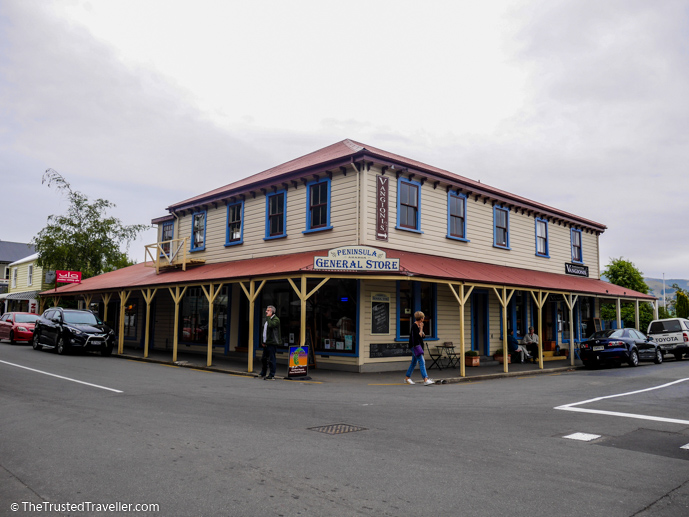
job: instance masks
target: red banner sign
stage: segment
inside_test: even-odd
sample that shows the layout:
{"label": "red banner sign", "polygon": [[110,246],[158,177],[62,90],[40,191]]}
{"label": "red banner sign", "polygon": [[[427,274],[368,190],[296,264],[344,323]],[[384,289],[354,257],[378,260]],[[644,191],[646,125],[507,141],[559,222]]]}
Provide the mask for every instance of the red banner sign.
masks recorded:
{"label": "red banner sign", "polygon": [[75,271],[66,271],[56,270],[56,283],[81,283],[81,279],[82,273]]}

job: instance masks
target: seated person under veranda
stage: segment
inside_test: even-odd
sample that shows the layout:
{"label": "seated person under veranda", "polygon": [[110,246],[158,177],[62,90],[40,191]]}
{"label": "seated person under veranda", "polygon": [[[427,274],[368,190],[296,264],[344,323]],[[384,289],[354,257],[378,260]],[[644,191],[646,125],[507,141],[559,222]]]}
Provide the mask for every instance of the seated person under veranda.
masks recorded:
{"label": "seated person under veranda", "polygon": [[508,350],[511,354],[515,353],[519,353],[520,357],[520,363],[525,363],[525,358],[529,360],[534,359],[529,353],[525,346],[520,344],[514,336],[514,331],[510,329],[508,337]]}

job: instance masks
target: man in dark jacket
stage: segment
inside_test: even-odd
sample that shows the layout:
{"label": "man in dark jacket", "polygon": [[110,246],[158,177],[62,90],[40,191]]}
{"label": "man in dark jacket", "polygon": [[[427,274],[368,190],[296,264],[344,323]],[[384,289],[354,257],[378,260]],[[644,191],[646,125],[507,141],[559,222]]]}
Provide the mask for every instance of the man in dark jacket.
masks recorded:
{"label": "man in dark jacket", "polygon": [[[276,309],[271,305],[266,308],[266,317],[263,325],[261,339],[261,346],[263,350],[261,361],[262,367],[259,377],[268,380],[274,380],[276,371],[276,347],[282,344],[282,340],[280,330],[280,319],[275,315]],[[265,376],[268,370],[269,365],[269,375]]]}

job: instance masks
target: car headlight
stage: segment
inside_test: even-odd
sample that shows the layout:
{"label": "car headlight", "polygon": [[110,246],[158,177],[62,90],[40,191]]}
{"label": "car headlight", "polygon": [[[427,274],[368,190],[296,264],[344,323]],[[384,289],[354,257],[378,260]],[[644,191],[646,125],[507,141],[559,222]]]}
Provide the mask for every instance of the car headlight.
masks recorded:
{"label": "car headlight", "polygon": [[70,329],[71,333],[76,336],[80,336],[80,335],[84,334],[81,330],[77,329]]}
{"label": "car headlight", "polygon": [[17,327],[17,330],[21,332],[28,332],[28,329],[26,327],[22,327],[21,326]]}

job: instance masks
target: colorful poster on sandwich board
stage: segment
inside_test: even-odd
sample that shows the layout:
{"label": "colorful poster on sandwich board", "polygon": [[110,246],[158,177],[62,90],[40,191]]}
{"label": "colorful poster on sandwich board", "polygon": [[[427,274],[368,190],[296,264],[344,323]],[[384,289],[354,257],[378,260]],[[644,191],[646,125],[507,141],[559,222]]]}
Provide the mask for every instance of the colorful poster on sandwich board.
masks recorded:
{"label": "colorful poster on sandwich board", "polygon": [[293,378],[306,377],[308,374],[308,346],[289,346],[289,355],[288,378]]}

